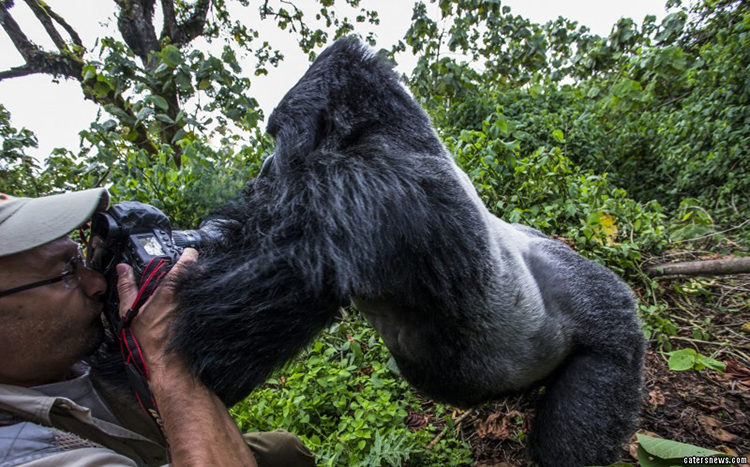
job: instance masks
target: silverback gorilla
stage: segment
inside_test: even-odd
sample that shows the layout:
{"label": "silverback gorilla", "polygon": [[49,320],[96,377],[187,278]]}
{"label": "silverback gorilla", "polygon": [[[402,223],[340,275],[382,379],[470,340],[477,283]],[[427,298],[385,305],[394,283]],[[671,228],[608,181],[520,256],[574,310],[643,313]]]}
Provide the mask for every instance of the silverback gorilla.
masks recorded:
{"label": "silverback gorilla", "polygon": [[173,347],[186,355],[197,375],[229,405],[243,398],[275,369],[293,356],[335,318],[340,308],[353,302],[382,337],[405,378],[419,390],[437,400],[465,407],[542,384],[547,388],[539,403],[530,442],[532,459],[544,466],[604,465],[617,460],[619,447],[633,428],[639,407],[644,346],[631,292],[614,274],[573,252],[569,247],[527,227],[502,221],[486,210],[469,180],[442,146],[426,114],[408,93],[389,64],[352,38],[343,38],[324,51],[271,115],[267,131],[276,138],[276,152],[238,200],[217,215],[237,222],[225,222],[228,247],[207,252],[178,285],[181,307]]}

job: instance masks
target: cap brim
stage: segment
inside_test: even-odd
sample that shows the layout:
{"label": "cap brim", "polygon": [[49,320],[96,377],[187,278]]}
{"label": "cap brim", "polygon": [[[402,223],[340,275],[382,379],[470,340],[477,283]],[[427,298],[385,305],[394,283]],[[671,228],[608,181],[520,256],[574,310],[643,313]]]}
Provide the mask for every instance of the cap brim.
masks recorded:
{"label": "cap brim", "polygon": [[89,220],[95,211],[106,209],[109,201],[109,196],[105,188],[97,188],[82,191],[66,193],[38,198],[17,199],[22,203],[0,226],[0,257],[25,251],[47,243],[64,236]]}

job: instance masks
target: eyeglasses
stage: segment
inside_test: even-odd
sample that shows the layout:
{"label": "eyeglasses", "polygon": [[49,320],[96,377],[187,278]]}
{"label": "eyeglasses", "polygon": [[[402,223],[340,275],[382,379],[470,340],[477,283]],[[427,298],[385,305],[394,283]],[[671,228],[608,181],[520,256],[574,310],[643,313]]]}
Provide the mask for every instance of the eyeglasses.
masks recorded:
{"label": "eyeglasses", "polygon": [[0,297],[4,297],[15,293],[47,285],[62,281],[65,289],[74,289],[80,282],[83,271],[87,266],[86,260],[80,245],[79,244],[76,254],[66,262],[60,275],[52,278],[27,284],[0,292]]}

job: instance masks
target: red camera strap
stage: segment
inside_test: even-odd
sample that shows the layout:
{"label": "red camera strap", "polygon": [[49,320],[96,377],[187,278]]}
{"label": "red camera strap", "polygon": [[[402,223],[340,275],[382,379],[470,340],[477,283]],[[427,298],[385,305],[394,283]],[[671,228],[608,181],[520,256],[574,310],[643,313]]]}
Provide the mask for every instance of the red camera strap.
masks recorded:
{"label": "red camera strap", "polygon": [[153,293],[170,268],[171,262],[164,258],[153,258],[146,266],[141,278],[141,284],[137,295],[133,303],[118,324],[118,334],[120,342],[120,348],[124,361],[129,381],[140,406],[148,413],[163,432],[163,426],[156,402],[148,386],[149,372],[143,353],[135,336],[130,327],[133,320],[138,314],[140,309]]}

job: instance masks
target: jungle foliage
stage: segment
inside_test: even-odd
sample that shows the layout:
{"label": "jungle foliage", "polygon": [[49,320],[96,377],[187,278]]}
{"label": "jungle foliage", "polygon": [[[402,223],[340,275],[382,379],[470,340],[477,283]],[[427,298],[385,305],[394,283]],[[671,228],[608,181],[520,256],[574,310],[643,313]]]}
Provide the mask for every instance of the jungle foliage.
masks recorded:
{"label": "jungle foliage", "polygon": [[[739,0],[703,0],[691,5],[669,0],[670,13],[660,22],[650,15],[640,21],[620,18],[606,38],[591,33],[585,26],[561,17],[544,25],[531,22],[496,0],[434,0],[414,5],[412,24],[401,42],[385,53],[397,60],[407,50],[420,58],[416,67],[406,78],[408,86],[429,112],[442,137],[491,210],[508,221],[525,223],[557,237],[622,275],[638,292],[645,331],[668,351],[674,328],[654,282],[642,272],[643,260],[672,244],[735,226],[732,245],[741,253],[750,245],[750,230],[742,221],[750,215],[750,7]],[[271,73],[284,54],[262,38],[261,28],[273,25],[294,35],[311,60],[330,40],[379,21],[377,11],[361,7],[359,0],[317,0],[312,16],[282,0],[250,5],[250,1],[117,0],[119,37],[102,37],[97,44],[83,44],[72,26],[41,1],[26,0],[58,47],[48,52],[33,43],[13,19],[14,1],[0,0],[0,22],[27,63],[0,73],[0,81],[39,72],[78,81],[85,97],[102,106],[98,119],[82,132],[80,149],[56,149],[43,164],[28,155],[37,142],[32,132],[12,126],[8,112],[0,105],[0,192],[34,196],[70,189],[107,186],[115,201],[134,198],[163,208],[178,226],[190,227],[239,190],[256,173],[263,158],[272,152],[273,142],[261,131],[264,116],[253,96],[253,77]],[[405,427],[404,418],[424,411],[419,399],[399,377],[377,335],[351,312],[232,412],[242,428],[250,430],[285,428],[300,435],[326,465],[459,465],[472,463],[468,447],[453,436],[451,409],[440,405],[431,408],[431,423],[416,431]],[[237,58],[244,53],[256,57],[254,69],[243,72]],[[430,451],[423,447],[444,428],[447,434]],[[259,12],[251,20],[238,21],[237,9]],[[153,13],[161,5],[164,21],[158,35]],[[514,427],[514,440],[524,443],[524,427]],[[351,17],[337,14],[344,5]]]}

